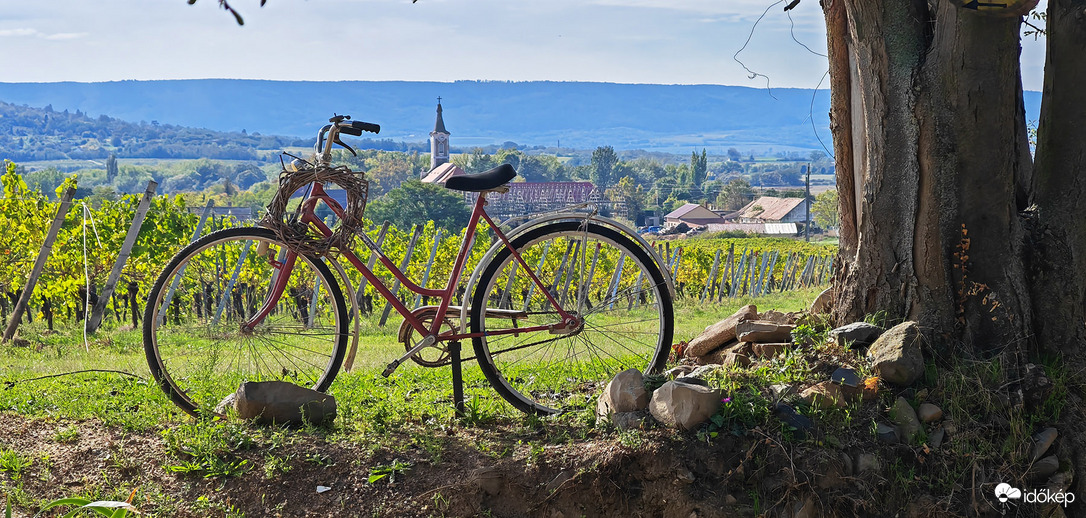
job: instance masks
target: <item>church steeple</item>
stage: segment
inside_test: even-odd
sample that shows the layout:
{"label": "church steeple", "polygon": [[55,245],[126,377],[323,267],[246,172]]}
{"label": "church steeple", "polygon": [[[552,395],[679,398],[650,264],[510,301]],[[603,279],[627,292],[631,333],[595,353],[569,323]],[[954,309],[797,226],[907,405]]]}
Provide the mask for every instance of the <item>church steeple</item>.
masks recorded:
{"label": "church steeple", "polygon": [[449,161],[449,138],[450,134],[446,129],[443,120],[442,113],[441,98],[438,96],[437,112],[434,130],[430,133],[431,153],[431,170]]}

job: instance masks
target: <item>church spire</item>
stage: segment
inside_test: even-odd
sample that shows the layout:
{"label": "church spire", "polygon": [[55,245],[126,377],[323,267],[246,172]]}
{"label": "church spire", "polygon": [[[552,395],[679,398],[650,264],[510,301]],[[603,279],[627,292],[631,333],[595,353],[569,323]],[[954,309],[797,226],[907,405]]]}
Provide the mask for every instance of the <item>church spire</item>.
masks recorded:
{"label": "church spire", "polygon": [[442,115],[441,97],[438,97],[437,111],[434,131],[430,132],[431,154],[431,170],[449,161],[449,138],[450,134],[445,127]]}

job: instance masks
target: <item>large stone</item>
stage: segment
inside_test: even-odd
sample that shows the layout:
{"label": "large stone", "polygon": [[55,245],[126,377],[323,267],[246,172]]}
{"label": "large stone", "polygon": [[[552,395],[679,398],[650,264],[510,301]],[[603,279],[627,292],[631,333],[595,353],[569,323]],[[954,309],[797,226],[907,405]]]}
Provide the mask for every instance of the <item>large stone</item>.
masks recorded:
{"label": "large stone", "polygon": [[856,322],[830,330],[827,337],[835,343],[842,346],[865,347],[871,345],[885,330],[878,326],[864,322]]}
{"label": "large stone", "polygon": [[872,362],[874,371],[879,375],[881,379],[898,386],[908,386],[918,379],[924,372],[924,360],[921,348],[921,336],[919,328],[916,322],[910,321],[897,325],[884,333],[869,347],[867,355]]}
{"label": "large stone", "polygon": [[1050,455],[1034,462],[1027,472],[1027,476],[1034,481],[1040,481],[1045,480],[1059,470],[1059,463],[1058,458],[1054,455]]}
{"label": "large stone", "polygon": [[919,432],[923,429],[915,411],[905,398],[899,396],[896,400],[890,411],[890,416],[898,428],[901,438],[903,442],[911,443]]}
{"label": "large stone", "polygon": [[774,310],[769,310],[769,311],[759,314],[757,318],[751,320],[757,320],[766,321],[778,324],[786,324],[790,325],[794,324],[800,314],[795,312],[785,313]]}
{"label": "large stone", "polygon": [[942,418],[943,412],[941,408],[936,405],[929,403],[923,403],[919,406],[918,413],[919,419],[924,423],[931,423]]}
{"label": "large stone", "polygon": [[747,320],[749,321],[740,322],[736,327],[737,338],[742,342],[773,343],[791,342],[791,332],[794,326],[786,324],[777,324],[772,322],[759,320]]}
{"label": "large stone", "polygon": [[833,408],[831,407],[844,408],[862,398],[862,393],[857,389],[850,390],[849,388],[829,381],[824,381],[805,389],[800,395],[803,399],[813,406],[824,408]]}
{"label": "large stone", "polygon": [[319,424],[336,416],[336,402],[333,396],[282,381],[268,381],[266,382],[243,382],[238,390],[233,405],[239,417],[246,419],[253,419],[262,424]]}
{"label": "large stone", "polygon": [[789,405],[782,403],[777,403],[771,409],[772,413],[786,425],[791,428],[796,439],[802,440],[806,438],[809,433],[814,433],[814,424],[809,418],[798,413]]}
{"label": "large stone", "polygon": [[643,429],[649,427],[649,413],[645,410],[638,410],[640,411],[617,413],[611,415],[611,423],[619,430]]}
{"label": "large stone", "polygon": [[668,381],[653,393],[649,406],[650,412],[655,419],[670,426],[686,429],[691,429],[706,421],[721,407],[721,396],[719,391],[705,386],[689,384],[673,381]]}
{"label": "large stone", "polygon": [[748,305],[741,308],[734,314],[716,323],[709,326],[699,335],[689,342],[686,349],[686,356],[691,358],[704,356],[736,338],[736,326],[740,322],[757,318],[757,309],[755,305]]}
{"label": "large stone", "polygon": [[881,462],[876,455],[868,453],[862,453],[857,456],[855,464],[855,473],[862,474],[869,471],[877,472],[875,473],[881,472],[882,468]]}
{"label": "large stone", "polygon": [[793,346],[789,343],[757,343],[752,346],[754,356],[761,358],[773,358],[788,350]]}
{"label": "large stone", "polygon": [[1048,450],[1058,436],[1057,428],[1049,427],[1038,433],[1032,437],[1033,442],[1031,450],[1031,461],[1036,461],[1042,457]]}
{"label": "large stone", "polygon": [[620,372],[610,381],[598,399],[597,408],[597,415],[604,417],[617,413],[631,412],[646,409],[650,397],[644,386],[642,373],[637,368],[631,368]]}
{"label": "large stone", "polygon": [[822,292],[813,300],[809,310],[809,314],[820,314],[829,313],[832,308],[834,294],[832,286]]}

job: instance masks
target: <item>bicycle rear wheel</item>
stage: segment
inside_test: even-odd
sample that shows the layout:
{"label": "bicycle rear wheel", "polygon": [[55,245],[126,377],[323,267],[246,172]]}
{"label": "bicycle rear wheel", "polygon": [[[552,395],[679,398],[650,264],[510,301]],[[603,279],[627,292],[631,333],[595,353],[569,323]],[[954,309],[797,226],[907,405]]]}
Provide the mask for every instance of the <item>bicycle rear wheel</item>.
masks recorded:
{"label": "bicycle rear wheel", "polygon": [[603,226],[572,221],[548,224],[517,237],[512,244],[555,300],[567,311],[579,317],[583,323],[570,329],[507,333],[508,329],[559,324],[561,320],[546,294],[530,278],[506,247],[497,253],[480,276],[471,304],[471,332],[484,334],[472,339],[480,368],[498,393],[517,408],[527,413],[550,414],[592,405],[604,386],[620,371],[633,367],[647,374],[659,371],[668,357],[673,331],[673,303],[663,275],[648,253],[619,231]]}
{"label": "bicycle rear wheel", "polygon": [[270,230],[259,228],[235,228],[214,232],[187,246],[172,259],[154,284],[145,312],[143,327],[145,352],[153,377],[176,404],[191,415],[212,414],[222,400],[237,390],[241,382],[281,380],[320,391],[327,390],[340,368],[347,342],[347,320],[346,305],[337,282],[328,267],[317,257],[296,256],[287,286],[266,317],[250,330],[245,325],[268,300],[275,277],[282,271],[287,249]]}

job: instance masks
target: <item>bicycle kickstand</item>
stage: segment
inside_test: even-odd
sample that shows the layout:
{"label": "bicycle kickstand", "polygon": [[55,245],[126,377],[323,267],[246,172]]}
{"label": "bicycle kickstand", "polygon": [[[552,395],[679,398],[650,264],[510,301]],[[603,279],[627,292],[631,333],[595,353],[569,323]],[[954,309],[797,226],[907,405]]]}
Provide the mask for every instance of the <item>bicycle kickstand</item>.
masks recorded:
{"label": "bicycle kickstand", "polygon": [[436,335],[431,334],[422,339],[420,342],[409,350],[402,356],[396,360],[388,364],[382,372],[382,376],[387,378],[404,362],[424,348],[431,346],[436,342]]}

